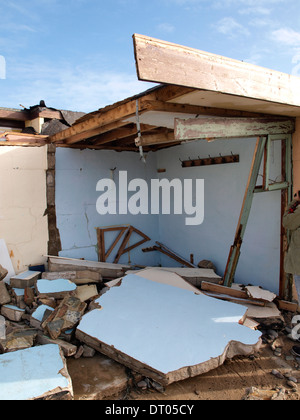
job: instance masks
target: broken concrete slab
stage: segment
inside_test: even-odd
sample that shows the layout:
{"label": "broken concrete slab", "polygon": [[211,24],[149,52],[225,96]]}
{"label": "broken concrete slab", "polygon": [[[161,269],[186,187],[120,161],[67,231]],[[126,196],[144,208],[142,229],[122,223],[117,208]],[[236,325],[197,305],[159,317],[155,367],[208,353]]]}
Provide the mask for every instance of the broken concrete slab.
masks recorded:
{"label": "broken concrete slab", "polygon": [[54,340],[50,338],[39,332],[37,336],[37,343],[41,345],[52,344],[54,344],[59,345],[62,350],[65,357],[70,357],[74,356],[77,352],[77,346],[71,344],[63,340],[59,339]]}
{"label": "broken concrete slab", "polygon": [[67,370],[66,361],[59,346],[50,344],[31,348],[12,353],[8,353],[0,356],[0,400],[22,400],[73,399],[73,391],[71,379]]}
{"label": "broken concrete slab", "polygon": [[27,287],[31,287],[35,286],[36,282],[39,278],[41,276],[41,272],[26,271],[10,278],[10,286],[13,288],[21,289],[25,289]]}
{"label": "broken concrete slab", "polygon": [[177,381],[202,374],[218,367],[228,358],[232,358],[237,355],[249,355],[256,351],[261,345],[261,333],[250,329],[239,324],[240,320],[244,318],[246,310],[243,306],[217,300],[201,294],[197,295],[191,291],[156,282],[134,275],[129,275],[124,278],[120,287],[113,287],[97,301],[101,306],[101,310],[96,309],[84,315],[76,331],[76,338],[98,351],[165,386]]}
{"label": "broken concrete slab", "polygon": [[93,283],[102,283],[102,278],[101,274],[95,271],[87,270],[83,270],[85,271],[75,271],[53,272],[46,272],[42,274],[42,279],[53,280],[57,280],[63,278],[71,281],[77,285],[83,285]]}
{"label": "broken concrete slab", "polygon": [[26,328],[28,329],[23,329],[15,330],[8,334],[4,340],[0,340],[0,353],[8,353],[26,349],[31,348],[34,344],[35,339],[37,335],[37,330]]}
{"label": "broken concrete slab", "polygon": [[48,298],[63,299],[67,296],[75,292],[77,288],[75,284],[68,280],[64,279],[59,279],[51,281],[47,280],[37,280],[36,286],[37,294],[39,298]]}
{"label": "broken concrete slab", "polygon": [[42,277],[41,278],[45,280],[55,280],[64,279],[72,281],[74,281],[76,277],[76,271],[65,271],[61,272],[46,272],[42,273]]}
{"label": "broken concrete slab", "polygon": [[108,279],[112,279],[123,276],[126,271],[130,269],[130,265],[116,264],[106,263],[91,261],[74,259],[59,257],[52,256],[48,256],[49,260],[48,263],[49,271],[53,272],[64,271],[85,271],[87,270],[95,272],[100,273],[103,278]]}
{"label": "broken concrete slab", "polygon": [[0,281],[0,306],[3,305],[5,305],[11,302],[11,297],[7,289],[6,285],[7,284],[2,281]]}
{"label": "broken concrete slab", "polygon": [[60,335],[63,332],[73,328],[80,320],[83,315],[87,305],[79,299],[73,296],[69,296],[64,298],[62,302],[42,324],[42,328],[46,330],[49,334],[52,339],[57,339]]}
{"label": "broken concrete slab", "polygon": [[24,309],[22,309],[16,306],[10,305],[5,305],[1,307],[1,314],[5,317],[11,321],[18,322],[20,322],[22,318],[22,317],[25,313]]}
{"label": "broken concrete slab", "polygon": [[90,299],[95,298],[100,295],[99,294],[96,285],[85,285],[81,286],[78,286],[76,292],[76,297],[82,301],[83,302],[87,301]]}

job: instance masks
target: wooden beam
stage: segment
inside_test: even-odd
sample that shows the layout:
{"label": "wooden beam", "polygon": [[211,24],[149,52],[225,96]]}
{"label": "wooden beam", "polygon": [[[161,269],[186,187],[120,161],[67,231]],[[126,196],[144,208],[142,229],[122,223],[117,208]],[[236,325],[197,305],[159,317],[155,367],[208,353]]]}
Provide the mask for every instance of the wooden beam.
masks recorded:
{"label": "wooden beam", "polygon": [[240,61],[159,40],[141,35],[135,34],[133,38],[138,78],[145,81],[178,85],[198,89],[233,95],[294,106],[300,106],[300,78]]}
{"label": "wooden beam", "polygon": [[[71,127],[55,135],[50,137],[50,141],[54,143],[68,139],[68,144],[72,144],[78,142],[84,138],[86,139],[96,135],[98,135],[94,133],[102,126],[116,123],[117,121],[125,119],[135,114],[136,110],[136,102],[130,102],[121,105],[109,111],[101,113],[98,115],[86,120]],[[76,138],[76,142],[73,138],[77,135],[81,135]],[[85,137],[81,138],[82,134]],[[69,140],[73,137],[72,141]],[[143,107],[140,108],[143,110]]]}
{"label": "wooden beam", "polygon": [[136,146],[148,146],[160,144],[172,143],[175,141],[174,132],[170,132],[168,133],[164,132],[164,133],[155,134],[151,135],[144,135],[141,137],[136,138],[135,142]]}
{"label": "wooden beam", "polygon": [[175,140],[209,139],[232,138],[247,137],[253,137],[276,134],[292,134],[295,130],[295,123],[294,119],[280,120],[269,118],[215,118],[198,118],[194,119],[185,120],[175,119]]}
{"label": "wooden beam", "polygon": [[[110,142],[128,138],[129,137],[138,135],[137,134],[137,126],[133,124],[132,123],[130,127],[125,127],[117,129],[114,130],[103,134],[98,136],[96,140],[97,141],[90,140],[96,145],[100,145],[110,143]],[[154,126],[141,124],[141,128],[142,132],[149,131],[150,131],[157,128]],[[134,143],[134,139],[133,138],[132,143]]]}
{"label": "wooden beam", "polygon": [[63,118],[61,111],[57,111],[49,109],[42,110],[38,110],[38,109],[30,113],[30,117],[29,120],[33,120],[37,118],[54,119],[62,120]]}
{"label": "wooden beam", "polygon": [[36,135],[30,135],[22,133],[12,133],[6,132],[8,133],[0,134],[0,138],[4,138],[7,140],[3,141],[0,140],[0,145],[3,146],[42,146],[46,144],[47,144],[47,142],[48,136]]}
{"label": "wooden beam", "polygon": [[22,121],[24,122],[30,119],[29,117],[29,113],[26,111],[10,110],[0,109],[0,119],[5,119],[9,120]]}

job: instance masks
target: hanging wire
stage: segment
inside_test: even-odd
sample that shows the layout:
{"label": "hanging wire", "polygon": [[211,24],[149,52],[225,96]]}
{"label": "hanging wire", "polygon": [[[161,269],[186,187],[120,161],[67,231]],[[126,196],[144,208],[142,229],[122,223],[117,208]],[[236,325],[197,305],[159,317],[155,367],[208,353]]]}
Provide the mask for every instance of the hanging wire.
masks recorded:
{"label": "hanging wire", "polygon": [[[139,114],[139,101],[137,98],[136,103],[136,119],[137,131],[138,137],[140,140],[142,136],[141,133],[141,128]],[[146,163],[146,159],[144,154],[143,147],[141,146],[139,146],[140,156],[144,163]]]}

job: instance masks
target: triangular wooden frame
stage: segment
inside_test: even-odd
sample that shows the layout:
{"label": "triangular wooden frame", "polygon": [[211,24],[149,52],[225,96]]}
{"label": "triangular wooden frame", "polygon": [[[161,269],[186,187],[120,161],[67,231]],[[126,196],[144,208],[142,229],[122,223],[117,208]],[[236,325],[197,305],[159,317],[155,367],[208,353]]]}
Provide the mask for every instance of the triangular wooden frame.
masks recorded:
{"label": "triangular wooden frame", "polygon": [[[125,232],[127,231],[128,227],[128,226],[123,227],[119,227],[101,228],[97,228],[98,250],[98,256],[99,262],[106,262],[108,258],[122,237]],[[118,235],[110,247],[106,253],[105,242],[105,232],[113,232],[115,231],[119,231]]]}
{"label": "triangular wooden frame", "polygon": [[[130,226],[119,249],[116,257],[114,261],[114,263],[118,263],[121,257],[121,256],[139,246],[151,240],[149,237],[139,230],[135,228],[132,226]],[[143,239],[135,244],[130,246],[127,249],[126,247],[133,233],[136,233],[143,238]]]}

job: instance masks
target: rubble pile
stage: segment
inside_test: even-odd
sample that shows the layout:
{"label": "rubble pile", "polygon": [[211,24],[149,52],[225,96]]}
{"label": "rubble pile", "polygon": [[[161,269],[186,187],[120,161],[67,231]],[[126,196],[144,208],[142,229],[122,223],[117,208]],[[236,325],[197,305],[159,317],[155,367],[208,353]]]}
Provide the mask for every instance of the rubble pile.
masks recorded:
{"label": "rubble pile", "polygon": [[[89,311],[90,304],[101,295],[102,283],[99,283],[100,275],[91,274],[91,279],[85,278],[85,285],[77,285],[75,281],[76,273],[58,273],[63,278],[50,280],[40,277],[47,277],[47,273],[31,272],[29,271],[11,279],[9,284],[0,281],[0,354],[22,350],[38,345],[49,344],[57,344],[62,348],[65,357],[75,356],[79,354],[84,356],[94,354],[94,351],[86,346],[82,348],[81,343],[75,339],[75,329],[83,315]],[[56,277],[53,272],[50,277]],[[98,283],[94,283],[96,276]],[[66,279],[72,277],[73,281]],[[85,276],[90,275],[86,271]]]}
{"label": "rubble pile", "polygon": [[[149,268],[137,271],[130,271],[128,266],[57,258],[49,259],[48,272],[28,271],[7,279],[7,271],[0,266],[0,377],[5,378],[0,385],[0,400],[17,396],[21,399],[74,399],[71,377],[67,369],[66,358],[93,358],[98,352],[121,364],[140,377],[135,386],[141,390],[154,389],[160,392],[171,383],[199,375],[215,368],[236,355],[251,355],[257,352],[262,342],[270,345],[275,356],[292,357],[282,351],[280,337],[292,337],[293,319],[298,305],[281,301],[273,294],[260,288],[250,286],[229,288],[222,286],[209,270],[200,268],[196,269]],[[181,330],[190,334],[186,339],[196,351],[196,360],[178,360],[176,365],[169,366],[172,354],[185,354],[175,348],[180,344],[172,330],[177,331],[184,318],[184,313],[191,313],[185,316],[185,326]],[[203,342],[198,344],[195,329],[199,330],[197,319],[203,319],[202,327],[209,326],[207,332],[203,331]],[[49,373],[50,383],[44,381],[48,373],[41,375],[47,365],[60,366],[56,371]],[[26,360],[21,370],[7,371],[7,365],[19,366],[20,360]],[[148,305],[155,310],[156,320],[146,317]],[[28,380],[31,376],[33,384],[41,384],[37,389],[28,389]],[[163,323],[170,336],[167,344],[164,338],[168,333],[158,334],[163,328]],[[295,375],[290,375],[287,379],[296,390],[296,381],[291,382]],[[299,360],[294,357],[294,369],[299,370]],[[170,311],[173,320],[180,315],[174,326],[170,320]],[[148,345],[146,336],[154,328]],[[162,348],[166,346],[158,355],[154,348]],[[184,302],[191,312],[183,311]],[[155,339],[157,343],[153,345],[153,351],[148,351]],[[146,331],[146,335],[141,341],[141,333]],[[28,392],[16,392],[18,387]],[[178,304],[183,313],[177,314]],[[125,312],[128,319],[123,326]],[[221,344],[220,327],[224,340]],[[6,385],[11,383],[16,384],[14,388]],[[194,282],[201,286],[195,287]]]}
{"label": "rubble pile", "polygon": [[[94,356],[95,350],[78,341],[75,336],[75,330],[83,315],[90,311],[93,307],[93,301],[101,296],[103,289],[102,277],[99,273],[86,271],[53,273],[45,273],[28,271],[12,278],[7,282],[3,282],[8,272],[0,267],[0,274],[2,279],[0,283],[0,371],[6,363],[1,364],[1,357],[5,363],[3,354],[8,357],[8,353],[24,352],[36,347],[54,345],[58,348],[65,366],[65,357],[85,357],[89,358]],[[59,396],[59,400],[64,394],[55,390],[54,394]],[[72,397],[72,392],[68,392],[69,397]],[[46,398],[50,398],[48,392]]]}

